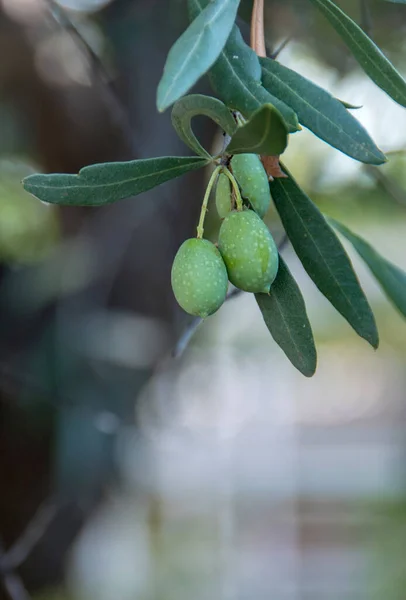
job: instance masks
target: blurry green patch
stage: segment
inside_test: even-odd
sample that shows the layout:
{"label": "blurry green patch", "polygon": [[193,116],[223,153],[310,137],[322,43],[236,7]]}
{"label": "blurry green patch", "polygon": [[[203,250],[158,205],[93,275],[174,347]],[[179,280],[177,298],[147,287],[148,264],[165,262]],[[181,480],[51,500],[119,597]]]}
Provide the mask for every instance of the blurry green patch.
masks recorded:
{"label": "blurry green patch", "polygon": [[59,226],[57,213],[55,207],[43,204],[25,191],[20,183],[22,179],[33,172],[32,167],[18,159],[4,159],[0,160],[0,260],[7,263],[34,263],[44,258],[54,246],[59,238]]}
{"label": "blurry green patch", "polygon": [[406,587],[406,563],[404,555],[404,548],[406,533],[406,497],[395,499],[391,502],[377,502],[371,506],[367,507],[368,514],[374,518],[376,524],[371,533],[368,546],[369,560],[367,566],[367,575],[370,586],[370,592],[369,596],[372,600],[385,598],[385,600],[404,600]]}

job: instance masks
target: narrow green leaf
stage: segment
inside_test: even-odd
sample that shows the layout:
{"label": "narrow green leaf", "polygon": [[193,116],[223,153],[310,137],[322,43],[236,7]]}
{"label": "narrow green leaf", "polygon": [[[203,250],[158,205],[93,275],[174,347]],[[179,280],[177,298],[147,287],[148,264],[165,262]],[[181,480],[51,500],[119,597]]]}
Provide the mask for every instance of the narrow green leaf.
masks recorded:
{"label": "narrow green leaf", "polygon": [[230,154],[245,153],[249,153],[271,155],[281,155],[287,146],[287,131],[284,122],[279,113],[271,104],[265,104],[251,116],[251,118],[242,126],[238,128],[232,137],[227,149]]}
{"label": "narrow green leaf", "polygon": [[300,290],[283,259],[280,256],[279,270],[276,278],[271,287],[270,294],[256,294],[256,299],[265,322],[272,336],[294,366],[306,377],[311,377],[316,369],[317,355],[310,323],[306,311],[306,307]]}
{"label": "narrow green leaf", "polygon": [[23,185],[26,190],[44,202],[65,205],[90,206],[98,206],[110,203],[139,194],[190,171],[198,169],[208,164],[208,160],[197,157],[161,157],[125,162],[106,163],[87,166],[80,170],[79,175],[67,174],[36,174],[26,177],[23,181]]}
{"label": "narrow green leaf", "polygon": [[241,112],[247,119],[264,104],[273,104],[282,115],[290,133],[299,129],[297,117],[291,108],[264,89],[261,83],[261,66],[257,56],[245,43],[238,28],[235,26],[219,58],[209,72],[210,80],[213,89],[226,105]]}
{"label": "narrow green leaf", "polygon": [[406,0],[385,0],[392,3],[405,4],[406,4]]}
{"label": "narrow green leaf", "polygon": [[190,148],[203,157],[210,158],[210,154],[202,147],[193,132],[191,125],[192,118],[198,115],[203,115],[209,117],[221,127],[231,137],[237,128],[237,125],[229,109],[219,100],[215,98],[203,95],[195,94],[186,96],[177,101],[172,110],[172,124],[178,135]]}
{"label": "narrow green leaf", "polygon": [[[209,75],[212,88],[218,97],[230,108],[238,111],[248,118],[264,104],[272,104],[281,114],[290,133],[300,129],[297,118],[292,109],[264,89],[261,84],[261,66],[256,54],[244,41],[238,27],[234,26],[228,39],[216,62],[210,70]],[[188,0],[189,10],[192,19],[196,18],[208,4],[210,0]]]}
{"label": "narrow green leaf", "polygon": [[157,89],[157,105],[159,112],[163,111],[188,91],[213,64],[216,60],[225,44],[233,26],[240,0],[212,0],[200,13],[176,42],[169,52],[162,77]]}
{"label": "narrow green leaf", "polygon": [[359,26],[334,3],[330,0],[309,0],[319,8],[346,44],[359,64],[370,78],[395,101],[401,105],[406,107],[406,82],[392,64],[375,44]]}
{"label": "narrow green leaf", "polygon": [[327,221],[340,233],[350,241],[354,248],[365,262],[389,299],[405,318],[406,316],[406,272],[401,269],[380,255],[370,244],[360,237],[349,230],[347,227],[333,219],[327,217]]}
{"label": "narrow green leaf", "polygon": [[309,129],[320,138],[332,146],[351,157],[362,162],[375,165],[385,163],[385,157],[377,147],[361,124],[347,111],[343,104],[326,91],[294,71],[269,58],[261,58],[264,86],[293,109],[297,115],[300,123]]}
{"label": "narrow green leaf", "polygon": [[345,101],[338,99],[337,100],[347,109],[354,110],[363,108],[363,106],[361,105],[354,105]]}
{"label": "narrow green leaf", "polygon": [[296,183],[285,167],[281,165],[288,178],[275,178],[270,184],[270,188],[273,199],[287,234],[299,258],[308,274],[322,293],[343,316],[360,336],[367,340],[375,349],[379,342],[376,326],[373,314],[356,276],[349,258],[339,240],[318,209]]}

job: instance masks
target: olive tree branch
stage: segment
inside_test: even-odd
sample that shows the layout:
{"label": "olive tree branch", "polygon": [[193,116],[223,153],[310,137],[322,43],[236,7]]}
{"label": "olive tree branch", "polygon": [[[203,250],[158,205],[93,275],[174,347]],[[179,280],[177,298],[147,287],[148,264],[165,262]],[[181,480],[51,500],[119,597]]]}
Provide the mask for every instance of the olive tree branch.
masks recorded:
{"label": "olive tree branch", "polygon": [[[0,576],[2,579],[4,587],[8,595],[11,600],[32,600],[26,589],[20,576],[12,570],[6,572],[2,572],[0,568]],[[5,555],[2,543],[0,539],[0,561],[3,557]]]}
{"label": "olive tree branch", "polygon": [[40,506],[23,533],[11,547],[10,549],[3,553],[0,559],[0,573],[6,574],[17,568],[26,561],[34,548],[39,542],[45,534],[58,512],[58,504],[53,498],[49,498]]}

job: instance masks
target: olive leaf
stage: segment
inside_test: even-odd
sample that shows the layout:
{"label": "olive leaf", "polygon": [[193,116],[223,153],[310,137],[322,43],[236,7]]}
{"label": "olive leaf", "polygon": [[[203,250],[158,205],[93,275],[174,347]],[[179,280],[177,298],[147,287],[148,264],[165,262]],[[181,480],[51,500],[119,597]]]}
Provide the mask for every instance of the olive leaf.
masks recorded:
{"label": "olive leaf", "polygon": [[[300,129],[297,118],[292,109],[269,93],[261,86],[261,67],[257,55],[244,41],[238,28],[235,24],[226,43],[217,60],[209,71],[211,86],[218,97],[229,107],[242,113],[245,117],[249,117],[264,104],[272,104],[281,114],[286,123],[289,133]],[[189,11],[191,19],[195,19],[208,4],[211,0],[188,0]]]}
{"label": "olive leaf", "polygon": [[325,16],[346,44],[359,64],[370,78],[373,81],[394,100],[401,105],[406,107],[406,82],[388,59],[363,30],[331,0],[310,0]]}
{"label": "olive leaf", "polygon": [[309,129],[320,138],[332,146],[351,157],[362,162],[370,164],[381,164],[386,161],[383,153],[379,150],[363,127],[346,109],[342,103],[326,91],[294,71],[268,58],[260,58],[262,69],[264,86],[293,109],[297,115],[300,123]]}
{"label": "olive leaf", "polygon": [[362,238],[355,234],[342,224],[331,218],[327,218],[328,222],[351,243],[354,248],[367,265],[379,283],[388,298],[404,317],[406,317],[406,272],[387,260],[382,256],[367,242]]}
{"label": "olive leaf", "polygon": [[343,100],[337,99],[346,109],[354,110],[363,108],[363,106],[361,105],[355,105]]}
{"label": "olive leaf", "polygon": [[238,127],[229,109],[219,100],[215,98],[203,95],[195,94],[186,96],[177,101],[172,110],[172,124],[178,135],[188,146],[198,154],[206,158],[210,158],[210,154],[202,147],[193,132],[191,125],[192,118],[198,115],[203,115],[210,118],[221,127],[224,132],[231,136]]}
{"label": "olive leaf", "polygon": [[159,112],[163,111],[186,93],[207,71],[217,59],[232,29],[236,16],[240,0],[212,0],[200,13],[175,43],[169,52],[161,81],[159,83],[157,93],[157,105]]}
{"label": "olive leaf", "polygon": [[306,307],[300,290],[283,259],[279,257],[279,267],[277,276],[272,285],[269,294],[256,294],[256,299],[265,322],[272,336],[291,362],[303,375],[310,377],[315,373],[317,361],[317,355],[310,323],[307,316]]}
{"label": "olive leaf", "polygon": [[287,130],[283,120],[279,112],[270,104],[264,104],[260,109],[255,112],[245,124],[237,129],[232,137],[227,149],[230,154],[245,153],[249,153],[269,155],[279,155],[283,153],[287,144]]}
{"label": "olive leaf", "polygon": [[281,166],[288,178],[274,179],[270,184],[270,188],[273,199],[287,234],[297,254],[309,276],[324,295],[360,336],[367,340],[375,349],[378,345],[379,339],[374,317],[364,293],[361,288],[349,258],[339,240],[318,209],[292,178],[285,166]]}
{"label": "olive leaf", "polygon": [[219,58],[210,70],[209,75],[211,85],[216,94],[221,98],[226,105],[240,112],[248,118],[264,104],[272,104],[281,114],[290,133],[300,129],[297,117],[293,110],[283,102],[267,91],[261,84],[261,67],[258,57],[245,43],[238,28],[235,25],[226,44]]}
{"label": "olive leaf", "polygon": [[71,174],[34,174],[27,177],[23,180],[23,185],[26,190],[44,202],[65,205],[88,206],[98,206],[110,203],[139,194],[190,171],[203,167],[209,163],[207,159],[196,157],[159,157],[154,158],[130,161],[98,164],[87,166],[81,169],[77,175]]}

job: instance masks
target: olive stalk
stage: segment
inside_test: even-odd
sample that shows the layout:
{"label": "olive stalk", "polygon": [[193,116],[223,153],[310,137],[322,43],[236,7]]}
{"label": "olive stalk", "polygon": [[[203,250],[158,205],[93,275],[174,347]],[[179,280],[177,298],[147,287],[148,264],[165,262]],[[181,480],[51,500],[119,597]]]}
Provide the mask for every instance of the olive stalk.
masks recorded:
{"label": "olive stalk", "polygon": [[234,192],[236,200],[237,209],[238,211],[242,211],[243,209],[243,205],[241,196],[239,188],[236,180],[230,171],[225,167],[224,168],[223,166],[222,171],[229,179],[232,185]]}
{"label": "olive stalk", "polygon": [[262,57],[266,57],[266,51],[264,29],[264,0],[254,0],[251,21],[251,48],[255,51],[257,55]]}
{"label": "olive stalk", "polygon": [[215,168],[209,180],[203,200],[201,210],[199,221],[197,228],[197,238],[202,240],[204,231],[204,222],[207,211],[207,208],[210,195],[212,189],[216,179],[219,173],[222,169],[221,164]]}

